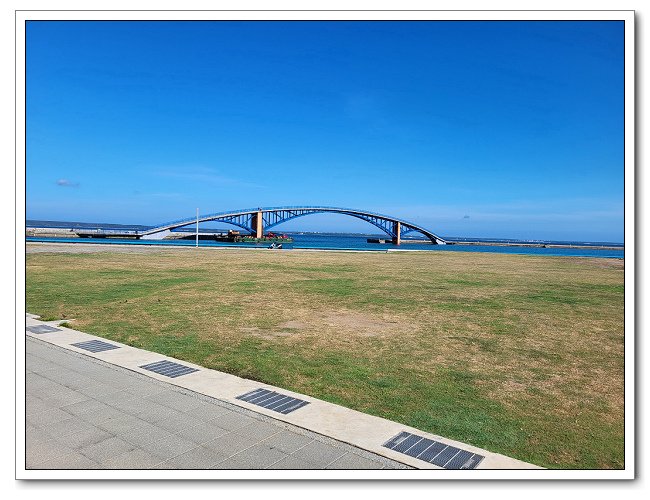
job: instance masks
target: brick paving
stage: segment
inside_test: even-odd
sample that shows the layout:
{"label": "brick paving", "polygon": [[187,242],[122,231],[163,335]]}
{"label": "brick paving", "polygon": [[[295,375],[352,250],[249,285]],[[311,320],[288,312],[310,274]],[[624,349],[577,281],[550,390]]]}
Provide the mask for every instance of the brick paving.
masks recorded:
{"label": "brick paving", "polygon": [[239,407],[156,380],[75,352],[65,350],[31,337],[26,337],[26,469],[392,469],[409,467],[380,456]]}

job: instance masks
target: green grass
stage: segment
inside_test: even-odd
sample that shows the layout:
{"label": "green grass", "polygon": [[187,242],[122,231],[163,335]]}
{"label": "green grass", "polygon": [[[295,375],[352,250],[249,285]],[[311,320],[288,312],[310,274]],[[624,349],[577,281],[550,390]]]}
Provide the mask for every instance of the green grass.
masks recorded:
{"label": "green grass", "polygon": [[148,251],[132,253],[64,254],[28,254],[26,292],[29,312],[53,319],[74,318],[73,328],[212,368],[300,392],[547,467],[560,468],[623,468],[623,263],[597,259],[576,259],[466,253],[414,253],[382,254],[241,252],[203,251],[196,253]]}

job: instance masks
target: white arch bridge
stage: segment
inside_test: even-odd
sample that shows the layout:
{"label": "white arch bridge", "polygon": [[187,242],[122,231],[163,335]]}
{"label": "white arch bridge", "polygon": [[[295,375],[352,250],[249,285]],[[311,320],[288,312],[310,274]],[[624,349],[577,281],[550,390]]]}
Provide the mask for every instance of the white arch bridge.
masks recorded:
{"label": "white arch bridge", "polygon": [[334,213],[354,217],[365,221],[377,227],[389,236],[395,244],[400,244],[402,237],[409,233],[416,232],[420,233],[429,239],[434,244],[447,244],[444,239],[430,231],[418,225],[395,217],[357,209],[319,206],[296,206],[292,207],[272,207],[237,210],[203,215],[197,217],[181,219],[138,231],[123,231],[109,230],[93,233],[97,236],[125,236],[146,239],[159,239],[174,229],[193,224],[205,222],[216,221],[236,226],[258,238],[262,238],[265,231],[293,219],[317,213]]}

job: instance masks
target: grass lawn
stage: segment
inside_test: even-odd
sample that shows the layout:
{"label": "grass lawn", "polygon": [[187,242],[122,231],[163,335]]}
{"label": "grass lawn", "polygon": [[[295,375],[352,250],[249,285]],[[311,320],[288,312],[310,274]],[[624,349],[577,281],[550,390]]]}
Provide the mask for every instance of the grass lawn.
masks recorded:
{"label": "grass lawn", "polygon": [[68,318],[73,328],[240,376],[283,387],[550,468],[622,468],[624,464],[623,394],[624,304],[623,260],[563,258],[480,253],[438,252],[360,253],[192,249],[166,250],[144,249],[137,251],[103,251],[99,253],[27,253],[26,310],[50,319]]}

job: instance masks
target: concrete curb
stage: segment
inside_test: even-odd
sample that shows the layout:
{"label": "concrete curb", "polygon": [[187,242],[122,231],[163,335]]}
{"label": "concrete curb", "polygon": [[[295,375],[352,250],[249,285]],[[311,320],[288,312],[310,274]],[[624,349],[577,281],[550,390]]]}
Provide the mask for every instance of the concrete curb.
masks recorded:
{"label": "concrete curb", "polygon": [[[385,419],[366,414],[308,396],[206,368],[159,354],[130,346],[75,330],[58,326],[65,321],[41,322],[37,316],[27,313],[26,318],[26,327],[42,325],[56,326],[60,331],[38,334],[27,331],[27,335],[68,350],[118,366],[158,380],[244,408],[273,419],[285,422],[315,433],[331,438],[418,469],[443,469],[434,465],[381,446],[402,431],[411,433],[484,456],[477,469],[497,470],[502,469],[541,469],[541,467],[440,436],[428,433]],[[308,401],[308,405],[286,415],[237,399],[241,395],[260,388],[267,389]],[[173,361],[199,370],[177,378],[170,378],[144,369],[139,366],[163,360]],[[117,349],[92,353],[70,345],[91,340],[104,340],[121,347]]]}

